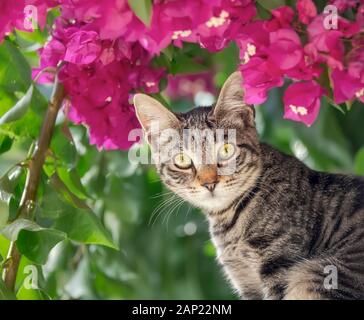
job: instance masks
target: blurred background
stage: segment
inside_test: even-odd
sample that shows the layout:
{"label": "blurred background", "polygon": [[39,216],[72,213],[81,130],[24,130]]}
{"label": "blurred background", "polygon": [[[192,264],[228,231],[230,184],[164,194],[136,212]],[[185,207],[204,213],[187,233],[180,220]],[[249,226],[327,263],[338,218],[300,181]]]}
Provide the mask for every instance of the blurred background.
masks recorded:
{"label": "blurred background", "polygon": [[[215,259],[215,250],[209,239],[207,222],[202,214],[197,210],[171,196],[161,183],[153,167],[132,164],[128,161],[127,152],[113,151],[99,151],[88,142],[87,129],[67,122],[61,113],[51,147],[53,153],[61,155],[63,161],[70,162],[82,181],[82,185],[77,192],[84,194],[88,204],[98,216],[120,249],[119,251],[101,246],[79,244],[70,240],[62,241],[53,248],[45,264],[38,267],[41,272],[40,285],[46,293],[24,293],[23,298],[43,298],[36,295],[43,294],[52,299],[236,299]],[[256,107],[257,112],[256,121],[261,140],[269,143],[282,151],[294,155],[312,168],[325,171],[364,174],[364,106],[356,102],[346,114],[323,101],[319,117],[310,129],[301,124],[283,119],[282,89],[271,91],[268,103]],[[171,109],[179,112],[188,110],[196,105],[209,105],[214,102],[217,93],[229,74],[236,70],[238,62],[238,51],[234,45],[212,56],[192,45],[182,50],[198,50],[192,56],[200,56],[204,66],[204,70],[188,69],[178,71],[179,75],[168,79],[168,84],[157,98],[169,104]],[[1,177],[12,165],[23,160],[28,152],[30,141],[22,140],[15,143],[8,152],[7,141],[3,139],[1,146],[0,173]],[[42,220],[42,212],[69,210],[67,206],[54,195],[51,188],[45,184],[41,203],[37,209]],[[0,255],[5,257],[9,241],[0,234]],[[0,205],[0,217],[5,217],[10,209],[4,204]],[[24,256],[21,268],[30,263]],[[18,284],[25,276],[20,272]],[[20,197],[21,189],[15,191]],[[139,145],[134,148],[147,148]],[[27,57],[32,62],[32,56]]]}

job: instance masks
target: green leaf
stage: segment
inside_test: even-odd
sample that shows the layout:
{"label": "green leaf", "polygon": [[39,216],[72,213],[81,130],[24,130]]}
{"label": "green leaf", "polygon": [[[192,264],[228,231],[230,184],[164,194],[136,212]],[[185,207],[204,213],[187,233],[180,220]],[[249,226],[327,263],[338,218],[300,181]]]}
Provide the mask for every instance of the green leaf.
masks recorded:
{"label": "green leaf", "polygon": [[17,242],[16,242],[19,252],[26,256],[30,260],[38,264],[45,264],[49,253],[54,246],[65,239],[67,238],[66,234],[58,230],[50,229],[44,229],[40,228],[37,230],[30,230],[24,229],[19,232]]}
{"label": "green leaf", "polygon": [[59,194],[49,182],[47,182],[44,187],[44,192],[41,199],[40,204],[36,209],[36,216],[41,218],[48,219],[55,219],[60,217],[68,208],[62,200],[62,195]]}
{"label": "green leaf", "polygon": [[13,139],[11,138],[7,135],[0,135],[0,154],[2,154],[10,150],[13,143]]}
{"label": "green leaf", "polygon": [[[32,84],[31,75],[31,69],[27,61],[20,50],[9,41],[7,40],[0,45],[0,116],[4,115],[7,112],[17,103],[18,99],[16,93],[20,92],[26,94],[26,93]],[[16,121],[4,124],[0,127],[0,132],[5,133],[13,138],[30,137],[36,137],[39,133],[40,128],[44,113],[47,106],[47,101],[34,85],[30,106],[24,116],[20,119]]]}
{"label": "green leaf", "polygon": [[39,230],[40,228],[41,227],[34,222],[30,220],[26,219],[18,219],[11,223],[0,229],[0,233],[5,236],[5,237],[11,241],[16,241],[20,232],[22,229],[33,230]]}
{"label": "green leaf", "polygon": [[137,17],[148,27],[150,26],[151,19],[152,13],[152,0],[128,0],[128,3],[130,7]]}
{"label": "green leaf", "polygon": [[357,153],[355,157],[355,166],[354,173],[358,175],[363,175],[364,177],[364,147],[362,147]]}
{"label": "green leaf", "polygon": [[87,244],[98,244],[115,249],[119,248],[113,243],[112,239],[108,233],[99,220],[93,212],[89,210],[83,210],[79,209],[72,212],[69,212],[63,215],[55,221],[54,228],[62,231],[66,233],[70,239],[79,242]]}
{"label": "green leaf", "polygon": [[325,97],[328,103],[339,111],[343,114],[345,114],[346,113],[343,107],[342,106],[335,103],[334,100],[329,97]]}
{"label": "green leaf", "polygon": [[[56,229],[66,233],[69,238],[75,241],[88,244],[99,244],[116,249],[118,248],[112,241],[110,236],[97,217],[92,211],[90,207],[82,200],[72,193],[62,181],[56,173],[51,178],[51,182],[45,190],[42,204],[38,211],[44,217],[48,216],[56,221],[53,226]],[[52,191],[55,188],[56,192]]]}
{"label": "green leaf", "polygon": [[63,182],[57,173],[56,173],[51,176],[50,181],[50,182],[53,187],[62,197],[66,202],[70,204],[75,208],[83,209],[86,210],[90,210],[90,209],[86,202],[78,197],[68,189],[67,185]]}
{"label": "green leaf", "polygon": [[33,94],[33,89],[34,89],[33,85],[31,85],[24,96],[16,103],[14,107],[13,107],[4,114],[0,119],[0,125],[7,123],[12,122],[21,118],[25,115],[29,107]]}
{"label": "green leaf", "polygon": [[85,189],[82,184],[79,176],[77,171],[74,169],[57,168],[57,172],[60,178],[72,193],[82,200],[89,198]]}
{"label": "green leaf", "polygon": [[258,3],[263,7],[268,10],[271,10],[276,8],[282,6],[286,5],[285,0],[257,0]]}
{"label": "green leaf", "polygon": [[9,214],[7,209],[7,205],[1,201],[0,202],[0,229],[4,226],[5,226],[9,219]]}
{"label": "green leaf", "polygon": [[174,47],[171,45],[162,50],[162,52],[166,57],[170,62],[173,58],[174,54]]}
{"label": "green leaf", "polygon": [[15,195],[12,195],[8,203],[8,219],[11,221],[16,219],[18,213],[20,201],[20,197]]}
{"label": "green leaf", "polygon": [[14,294],[11,291],[6,288],[6,286],[0,276],[0,300],[16,300],[16,298]]}
{"label": "green leaf", "polygon": [[22,167],[16,166],[7,171],[4,176],[0,178],[0,201],[2,201],[8,203],[8,202],[13,194],[16,187],[20,179],[22,174],[24,173],[24,169]]}
{"label": "green leaf", "polygon": [[74,167],[78,157],[77,151],[71,138],[66,135],[64,131],[61,127],[57,127],[54,132],[54,134],[51,143],[51,149],[55,154],[57,158],[57,165],[72,168]]}
{"label": "green leaf", "polygon": [[[116,245],[113,242],[111,237],[98,218],[87,204],[70,191],[57,174],[54,174],[50,179],[50,183],[49,187],[57,191],[57,199],[54,199],[54,195],[53,193],[54,204],[59,212],[51,212],[52,218],[56,218],[53,227],[56,229],[66,233],[69,238],[75,241],[88,244],[99,244],[116,249],[118,249]],[[44,217],[49,211],[43,209],[43,203],[42,205],[41,212]],[[44,194],[46,200],[47,192]]]}
{"label": "green leaf", "polygon": [[9,250],[10,241],[6,238],[0,234],[0,253],[4,258],[7,256],[8,248]]}
{"label": "green leaf", "polygon": [[16,31],[17,43],[20,43],[20,45],[24,50],[28,51],[33,50],[38,47],[43,47],[47,41],[48,33],[46,29],[42,30],[39,27],[31,32],[24,31],[18,30]]}
{"label": "green leaf", "polygon": [[18,291],[16,296],[17,300],[51,300],[49,296],[42,290],[38,288],[37,289],[33,288],[27,289],[23,284]]}
{"label": "green leaf", "polygon": [[46,261],[50,250],[59,242],[67,238],[66,234],[58,230],[43,228],[31,220],[25,219],[18,219],[2,228],[0,231],[6,238],[12,241],[16,241],[17,247],[20,253],[27,257],[30,261],[40,264],[44,264]]}
{"label": "green leaf", "polygon": [[14,92],[19,91],[24,92],[28,89],[31,84],[31,70],[29,65],[18,48],[13,45],[10,41],[6,40],[0,46],[0,84],[7,90],[5,91]]}

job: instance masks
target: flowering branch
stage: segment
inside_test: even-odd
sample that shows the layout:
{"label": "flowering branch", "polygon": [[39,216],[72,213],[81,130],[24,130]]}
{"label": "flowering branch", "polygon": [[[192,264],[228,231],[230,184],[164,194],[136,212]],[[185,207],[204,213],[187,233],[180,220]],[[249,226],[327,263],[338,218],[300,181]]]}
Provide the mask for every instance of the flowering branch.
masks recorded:
{"label": "flowering branch", "polygon": [[[49,147],[53,133],[57,116],[63,100],[65,96],[63,86],[56,77],[53,93],[43,123],[39,138],[33,154],[29,162],[29,166],[25,186],[20,203],[18,214],[18,218],[32,219],[33,212],[35,205],[40,178],[47,151]],[[12,241],[10,246],[7,257],[8,262],[3,274],[4,281],[8,289],[14,291],[16,279],[21,256],[16,246],[16,242]]]}
{"label": "flowering branch", "polygon": [[[331,0],[321,1],[325,6],[321,11],[314,0],[298,0],[289,5],[284,1],[246,0],[150,0],[146,1],[106,0],[102,2],[94,0],[76,1],[22,0],[10,1],[0,12],[0,19],[4,26],[0,32],[0,43],[6,34],[16,28],[29,32],[23,25],[23,7],[29,3],[39,8],[39,27],[45,28],[47,8],[55,10],[56,5],[61,9],[58,17],[52,22],[50,38],[40,52],[40,68],[33,68],[33,76],[45,68],[56,67],[60,61],[68,62],[62,69],[62,78],[69,101],[68,118],[74,123],[87,125],[91,143],[102,149],[129,149],[134,142],[128,140],[129,132],[139,126],[131,101],[131,95],[136,92],[156,94],[163,90],[167,81],[170,88],[172,75],[192,73],[197,74],[209,68],[202,68],[199,47],[213,53],[223,50],[232,42],[238,47],[240,60],[239,69],[242,74],[245,104],[260,105],[267,101],[270,90],[288,84],[283,90],[284,118],[301,122],[309,127],[317,120],[323,98],[334,106],[346,103],[347,109],[356,101],[364,102],[364,36],[364,2],[360,0]],[[53,77],[47,75],[38,76],[40,82],[53,82]]]}

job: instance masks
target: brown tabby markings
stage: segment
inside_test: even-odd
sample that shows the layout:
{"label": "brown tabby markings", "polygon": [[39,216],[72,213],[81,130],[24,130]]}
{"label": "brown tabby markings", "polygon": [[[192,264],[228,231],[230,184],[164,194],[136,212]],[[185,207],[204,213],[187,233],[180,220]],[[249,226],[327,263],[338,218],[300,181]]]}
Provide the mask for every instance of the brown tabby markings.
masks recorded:
{"label": "brown tabby markings", "polygon": [[[170,189],[205,212],[208,219],[213,243],[217,249],[217,257],[232,285],[243,299],[364,299],[364,180],[358,177],[313,171],[293,157],[284,154],[265,144],[259,142],[254,124],[254,113],[252,108],[243,104],[240,75],[236,72],[226,81],[215,108],[197,108],[185,114],[174,115],[152,99],[144,95],[136,95],[135,104],[139,118],[148,136],[148,120],[157,119],[166,127],[180,130],[196,128],[202,129],[235,128],[237,132],[236,172],[228,176],[216,176],[216,166],[197,166],[187,170],[176,169],[172,160],[156,165],[161,177]],[[325,266],[334,265],[338,271],[338,289],[331,289],[324,286]],[[216,188],[211,192],[204,187],[205,182],[216,182]]]}

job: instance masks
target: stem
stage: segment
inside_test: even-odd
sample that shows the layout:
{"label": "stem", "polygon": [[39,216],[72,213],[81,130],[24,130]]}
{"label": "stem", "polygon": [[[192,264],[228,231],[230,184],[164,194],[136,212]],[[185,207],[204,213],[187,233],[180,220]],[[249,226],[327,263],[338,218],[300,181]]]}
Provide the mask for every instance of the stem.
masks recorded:
{"label": "stem", "polygon": [[[18,218],[32,219],[32,216],[37,196],[37,192],[40,180],[42,169],[51,140],[58,112],[62,104],[64,97],[63,85],[58,82],[58,78],[56,77],[54,89],[52,95],[42,126],[38,141],[33,154],[29,162],[29,169],[28,171],[24,189],[18,211]],[[3,278],[6,285],[9,290],[14,291],[17,273],[18,271],[21,255],[17,249],[15,240],[10,245],[7,257],[9,262],[8,267],[4,269]]]}

